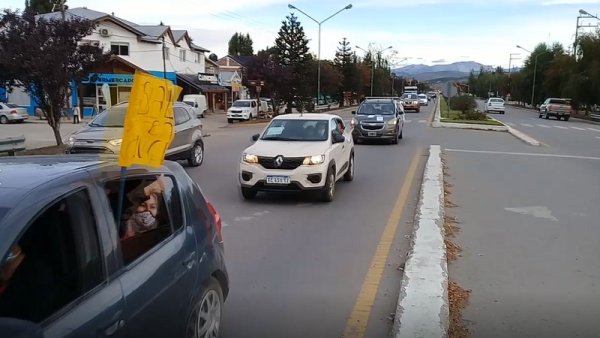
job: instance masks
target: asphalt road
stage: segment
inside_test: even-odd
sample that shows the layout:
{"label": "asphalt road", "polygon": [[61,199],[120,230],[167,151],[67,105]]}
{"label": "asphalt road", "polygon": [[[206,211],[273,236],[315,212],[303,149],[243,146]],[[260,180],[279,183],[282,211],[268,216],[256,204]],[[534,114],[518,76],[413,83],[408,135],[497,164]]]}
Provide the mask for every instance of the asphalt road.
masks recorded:
{"label": "asphalt road", "polygon": [[[257,200],[249,202],[243,200],[238,190],[237,169],[242,150],[251,143],[250,136],[262,129],[261,125],[219,128],[206,138],[206,159],[201,167],[187,170],[222,214],[227,263],[231,280],[231,293],[226,303],[224,322],[224,337],[339,337],[350,332],[364,337],[384,337],[390,335],[402,274],[400,267],[405,260],[423,165],[428,143],[426,122],[430,109],[426,108],[420,114],[408,113],[403,138],[398,145],[376,144],[356,144],[356,173],[354,182],[339,182],[336,191],[336,200],[326,204],[314,201],[310,196],[291,194],[259,195]],[[388,255],[374,257],[376,250],[383,243],[392,243]],[[388,223],[398,230],[389,238],[381,238]],[[405,201],[398,196],[403,184],[407,184],[410,189]],[[390,217],[396,204],[400,205],[402,214],[399,220]],[[348,323],[350,317],[355,319],[365,315],[369,322]],[[412,162],[416,168],[414,177],[405,178]],[[381,277],[372,270],[372,265],[384,266]],[[347,121],[352,116],[346,111],[340,115]]]}
{"label": "asphalt road", "polygon": [[[567,153],[572,155],[581,154],[579,155],[600,156],[600,124],[592,124],[573,118],[568,121],[560,120],[551,117],[550,119],[539,118],[537,111],[515,108],[510,106],[506,106],[506,114],[490,114],[490,115],[506,124],[523,132],[543,143],[548,147],[552,148],[554,152]],[[479,100],[480,110],[483,110],[483,102]]]}
{"label": "asphalt road", "polygon": [[600,237],[600,144],[598,126],[574,121],[539,120],[534,112],[508,108],[506,114],[493,116],[545,143],[540,147],[527,146],[506,133],[475,132],[455,130],[436,131],[432,142],[438,140],[443,144],[451,193],[450,199],[458,206],[447,210],[448,214],[457,216],[462,230],[455,240],[463,249],[461,257],[449,267],[449,275],[463,287],[471,290],[470,303],[463,313],[473,337],[586,337],[597,336],[597,320],[600,316],[600,309],[597,305],[600,295],[600,250],[597,244]]}

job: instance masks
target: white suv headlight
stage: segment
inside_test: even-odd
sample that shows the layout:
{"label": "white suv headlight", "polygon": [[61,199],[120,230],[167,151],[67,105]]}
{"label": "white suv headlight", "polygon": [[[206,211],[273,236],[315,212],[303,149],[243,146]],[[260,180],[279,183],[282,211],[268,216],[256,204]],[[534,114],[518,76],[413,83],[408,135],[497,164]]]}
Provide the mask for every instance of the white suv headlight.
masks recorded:
{"label": "white suv headlight", "polygon": [[305,158],[303,162],[303,165],[316,165],[324,163],[325,159],[325,155],[313,155],[315,156],[310,156]]}
{"label": "white suv headlight", "polygon": [[392,125],[396,125],[397,123],[397,119],[390,119],[392,120],[388,120],[387,123],[387,124]]}
{"label": "white suv headlight", "polygon": [[258,157],[255,155],[244,153],[242,157],[243,162],[251,164],[255,164],[258,163]]}

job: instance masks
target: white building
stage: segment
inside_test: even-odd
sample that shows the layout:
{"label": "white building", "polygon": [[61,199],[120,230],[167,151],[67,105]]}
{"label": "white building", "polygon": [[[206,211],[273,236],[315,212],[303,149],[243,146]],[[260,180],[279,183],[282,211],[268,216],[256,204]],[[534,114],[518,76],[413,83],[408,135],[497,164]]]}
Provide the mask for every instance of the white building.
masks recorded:
{"label": "white building", "polygon": [[[226,88],[203,83],[198,79],[200,74],[205,73],[206,61],[205,54],[208,50],[194,44],[186,30],[173,30],[167,25],[139,25],[113,15],[81,7],[67,9],[65,13],[66,18],[83,18],[94,21],[97,25],[92,34],[82,39],[81,43],[96,45],[113,54],[112,60],[89,74],[88,79],[73,87],[73,105],[80,101],[84,108],[84,115],[92,114],[103,109],[108,105],[128,100],[135,71],[144,71],[159,77],[166,77],[183,88],[183,94],[204,92],[205,94],[227,92]],[[61,19],[60,11],[41,15],[48,19]],[[110,95],[101,89],[104,84],[108,84]],[[30,104],[31,112],[36,108]]]}

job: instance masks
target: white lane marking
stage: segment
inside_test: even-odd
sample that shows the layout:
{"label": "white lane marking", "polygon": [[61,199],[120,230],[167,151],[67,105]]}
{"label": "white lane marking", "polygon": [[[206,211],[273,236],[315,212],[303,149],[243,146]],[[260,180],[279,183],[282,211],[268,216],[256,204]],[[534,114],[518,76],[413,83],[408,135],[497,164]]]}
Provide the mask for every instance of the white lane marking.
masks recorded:
{"label": "white lane marking", "polygon": [[550,220],[554,221],[558,221],[558,219],[552,215],[550,210],[544,206],[530,206],[532,207],[510,208],[505,208],[505,210],[525,215],[529,215],[533,216],[537,218],[541,218]]}
{"label": "white lane marking", "polygon": [[414,120],[407,120],[403,121],[406,123],[410,123]]}
{"label": "white lane marking", "polygon": [[504,124],[511,126],[515,126],[517,124],[509,122],[504,122]]}
{"label": "white lane marking", "polygon": [[600,157],[577,156],[575,155],[552,154],[534,153],[509,152],[494,151],[478,150],[472,150],[460,149],[446,148],[445,151],[452,152],[475,153],[489,154],[512,155],[532,156],[537,157],[549,157],[562,158],[583,159],[596,160],[600,160]]}
{"label": "white lane marking", "polygon": [[575,127],[571,127],[571,129],[580,130],[581,131],[585,131],[586,129],[585,128]]}
{"label": "white lane marking", "polygon": [[222,222],[222,227],[227,227],[230,225],[228,223],[224,222]]}
{"label": "white lane marking", "polygon": [[600,139],[600,136],[598,136],[595,138]]}
{"label": "white lane marking", "polygon": [[427,120],[423,119],[419,120],[418,119],[418,123],[427,123]]}
{"label": "white lane marking", "polygon": [[555,125],[553,127],[561,129],[570,129],[568,127]]}
{"label": "white lane marking", "polygon": [[552,128],[550,126],[542,124],[537,124],[537,126],[544,128]]}
{"label": "white lane marking", "polygon": [[586,128],[589,130],[593,131],[600,132],[600,129],[592,128]]}
{"label": "white lane marking", "polygon": [[528,127],[533,127],[533,125],[524,123],[520,123],[521,126]]}

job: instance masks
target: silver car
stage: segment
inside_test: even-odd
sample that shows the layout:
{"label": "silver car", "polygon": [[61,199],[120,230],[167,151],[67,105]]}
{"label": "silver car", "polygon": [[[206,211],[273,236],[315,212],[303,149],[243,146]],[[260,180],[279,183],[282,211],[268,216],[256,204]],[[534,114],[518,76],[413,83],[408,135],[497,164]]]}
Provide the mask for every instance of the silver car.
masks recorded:
{"label": "silver car", "polygon": [[[66,143],[66,152],[74,154],[86,153],[115,154],[119,153],[122,141],[123,129],[128,103],[122,103],[113,106],[100,113],[85,127],[70,135]],[[202,122],[196,118],[194,111],[186,103],[176,102],[173,106],[175,125],[175,135],[166,154],[165,158],[169,160],[187,160],[190,166],[198,166],[202,164],[204,157],[204,147],[202,135]]]}
{"label": "silver car", "polygon": [[22,122],[30,117],[29,116],[25,108],[23,108],[15,104],[9,103],[4,103],[0,102],[0,124],[6,124],[10,122]]}

